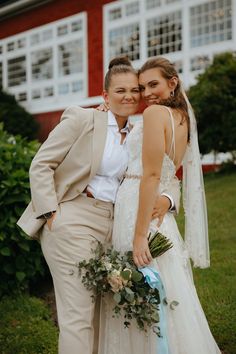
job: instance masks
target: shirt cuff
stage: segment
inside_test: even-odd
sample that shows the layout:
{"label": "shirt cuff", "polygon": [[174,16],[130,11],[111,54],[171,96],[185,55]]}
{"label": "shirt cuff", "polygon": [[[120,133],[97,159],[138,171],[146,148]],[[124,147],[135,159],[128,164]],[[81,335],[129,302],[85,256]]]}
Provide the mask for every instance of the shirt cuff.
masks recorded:
{"label": "shirt cuff", "polygon": [[166,197],[170,200],[171,206],[170,204],[169,210],[170,212],[174,212],[176,209],[175,204],[173,199],[169,194],[165,193],[161,193],[161,195]]}

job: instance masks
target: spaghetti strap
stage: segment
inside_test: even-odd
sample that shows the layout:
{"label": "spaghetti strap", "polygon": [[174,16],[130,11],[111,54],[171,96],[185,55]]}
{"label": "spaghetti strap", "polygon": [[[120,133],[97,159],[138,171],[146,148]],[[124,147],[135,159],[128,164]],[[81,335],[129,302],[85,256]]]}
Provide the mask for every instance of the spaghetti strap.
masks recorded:
{"label": "spaghetti strap", "polygon": [[[175,156],[175,131],[174,120],[172,112],[170,108],[166,106],[163,106],[168,110],[170,117],[172,129],[172,138],[170,147],[168,155],[174,162]],[[172,156],[171,154],[172,152]]]}

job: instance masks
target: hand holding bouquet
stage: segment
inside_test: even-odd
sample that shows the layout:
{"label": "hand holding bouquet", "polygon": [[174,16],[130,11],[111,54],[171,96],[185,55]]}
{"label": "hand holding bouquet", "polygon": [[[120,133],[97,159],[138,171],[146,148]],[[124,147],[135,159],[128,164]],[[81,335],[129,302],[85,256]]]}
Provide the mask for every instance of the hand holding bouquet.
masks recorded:
{"label": "hand holding bouquet", "polygon": [[[99,243],[95,251],[95,256],[88,261],[82,261],[77,264],[84,286],[89,290],[93,291],[93,298],[100,294],[103,296],[107,293],[111,293],[115,302],[114,310],[114,315],[119,316],[124,313],[124,325],[128,328],[131,319],[135,319],[138,327],[146,332],[148,327],[153,327],[159,334],[157,324],[159,321],[158,306],[160,303],[160,298],[158,289],[154,288],[149,285],[145,276],[138,270],[133,261],[131,250],[122,254],[112,248],[105,251],[102,245]],[[166,237],[157,231],[154,235],[149,235],[149,248],[153,258],[160,256],[173,246],[171,242]]]}

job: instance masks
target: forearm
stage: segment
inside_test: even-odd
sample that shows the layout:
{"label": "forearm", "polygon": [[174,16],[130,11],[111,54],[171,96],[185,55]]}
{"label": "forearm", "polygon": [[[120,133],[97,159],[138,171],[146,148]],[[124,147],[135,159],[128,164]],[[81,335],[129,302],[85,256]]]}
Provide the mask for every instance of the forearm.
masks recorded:
{"label": "forearm", "polygon": [[141,181],[140,185],[139,202],[135,232],[135,236],[147,236],[148,232],[149,225],[152,219],[152,215],[157,195],[157,192],[159,184],[160,179],[156,176],[144,176]]}

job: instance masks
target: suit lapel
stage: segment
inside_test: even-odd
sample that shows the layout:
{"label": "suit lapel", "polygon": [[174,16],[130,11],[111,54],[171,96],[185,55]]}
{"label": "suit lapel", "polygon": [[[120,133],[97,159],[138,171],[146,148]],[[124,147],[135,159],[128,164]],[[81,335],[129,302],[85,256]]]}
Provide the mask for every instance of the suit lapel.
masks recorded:
{"label": "suit lapel", "polygon": [[92,156],[91,169],[89,179],[90,180],[94,177],[101,163],[105,146],[108,124],[108,115],[106,112],[102,112],[97,110],[94,110],[94,124],[93,141]]}

